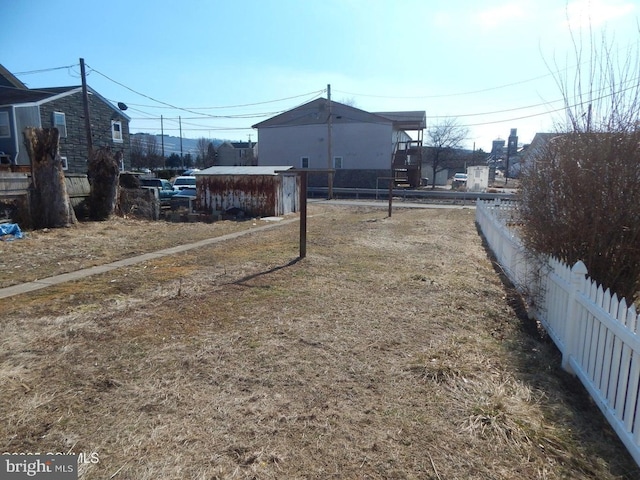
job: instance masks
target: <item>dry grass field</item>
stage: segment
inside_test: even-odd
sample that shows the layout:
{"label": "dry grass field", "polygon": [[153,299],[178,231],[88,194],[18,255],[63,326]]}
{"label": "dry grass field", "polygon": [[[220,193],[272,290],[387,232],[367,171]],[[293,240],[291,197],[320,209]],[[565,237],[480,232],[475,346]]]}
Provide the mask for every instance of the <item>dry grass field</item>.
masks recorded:
{"label": "dry grass field", "polygon": [[[312,203],[310,210],[307,258],[298,261],[298,222],[288,223],[223,242],[0,301],[0,452],[72,452],[85,454],[79,478],[132,480],[173,479],[637,479],[640,471],[576,380],[562,371],[555,347],[522,314],[510,289],[502,283],[476,229],[473,209],[397,209],[389,219],[385,209]],[[0,243],[0,287],[252,227],[252,221],[209,224],[174,224],[118,219],[47,232],[28,232],[25,240]]]}

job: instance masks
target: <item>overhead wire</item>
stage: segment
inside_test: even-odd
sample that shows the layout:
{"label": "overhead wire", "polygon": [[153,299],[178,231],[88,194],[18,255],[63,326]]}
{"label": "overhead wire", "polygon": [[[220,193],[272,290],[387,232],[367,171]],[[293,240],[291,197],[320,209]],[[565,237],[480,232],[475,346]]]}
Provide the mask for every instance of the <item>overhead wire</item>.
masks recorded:
{"label": "overhead wire", "polygon": [[76,64],[71,64],[73,65],[55,67],[35,70],[20,72],[13,73],[13,75],[18,76],[28,75],[48,72],[53,71],[73,68],[74,67],[78,65]]}
{"label": "overhead wire", "polygon": [[[201,110],[220,109],[243,108],[243,107],[261,105],[280,102],[303,97],[306,97],[310,95],[314,95],[325,92],[327,89],[321,89],[321,90],[310,92],[303,94],[272,100],[266,101],[243,104],[222,106],[198,107],[188,107],[189,110]],[[171,107],[156,105],[149,105],[133,104],[132,105],[140,106],[148,108],[171,108]]]}
{"label": "overhead wire", "polygon": [[387,96],[367,94],[349,92],[338,90],[334,90],[335,92],[360,97],[380,98],[389,99],[426,99],[445,98],[459,96],[463,96],[487,92],[497,90],[527,83],[545,78],[554,74],[551,73],[543,75],[524,80],[482,89],[470,91],[445,94],[441,94],[418,96]]}
{"label": "overhead wire", "polygon": [[[130,119],[140,121],[157,121],[161,119],[157,115],[134,107],[139,106],[146,108],[163,108],[186,112],[197,116],[173,118],[163,116],[162,118],[170,123],[179,120],[236,119],[262,118],[278,115],[295,108],[321,96],[327,89],[322,89],[302,94],[265,101],[233,105],[201,107],[180,107],[145,94],[130,87],[114,79],[87,64],[88,73],[94,72],[108,80],[138,95],[148,99],[161,105],[129,104],[131,109],[147,117],[135,117]],[[553,73],[539,76],[519,81],[471,91],[443,94],[420,96],[395,96],[373,95],[336,90],[335,92],[362,97],[396,99],[430,99],[469,95],[487,92],[524,84],[551,76]],[[276,103],[309,96],[313,97],[292,108],[279,111],[249,113],[230,115],[215,115],[203,113],[197,110],[207,110],[230,109]],[[485,112],[460,114],[456,115],[436,115],[431,118],[461,118],[479,116],[486,116],[535,108],[556,103],[565,99],[556,99],[551,101],[519,107]],[[564,105],[559,108],[539,113],[499,120],[474,123],[470,123],[462,126],[481,126],[516,121],[551,114],[564,110],[568,107]],[[199,127],[198,129],[184,128],[182,130],[239,130],[252,129],[248,127],[231,127],[209,126],[184,122],[185,125]],[[14,73],[14,75],[27,75],[74,68],[77,64]],[[605,95],[593,100],[600,100],[611,95]],[[579,106],[579,102],[570,107]],[[636,77],[632,82],[638,82]]]}
{"label": "overhead wire", "polygon": [[[485,116],[521,110],[525,110],[531,108],[535,108],[549,105],[560,102],[565,102],[565,98],[561,98],[527,106],[526,106],[480,113],[475,113],[455,115],[433,116],[437,118],[453,118],[477,116]],[[632,79],[627,80],[618,86],[623,87],[630,84],[630,88],[624,88],[616,93],[621,93],[637,86],[640,81],[640,76]],[[594,93],[598,95],[605,91],[610,92],[610,88],[604,85],[599,92],[589,92],[592,94]],[[611,96],[611,94],[593,98],[593,102]]]}
{"label": "overhead wire", "polygon": [[[563,111],[583,105],[585,101],[580,101],[569,105],[566,104],[559,108],[549,111],[508,119],[478,123],[459,125],[463,127],[482,126],[487,125],[510,122],[546,115]],[[633,84],[620,90],[610,91],[608,89],[609,93],[595,98],[590,98],[588,103],[597,102],[610,97],[618,95],[624,92],[638,87],[637,79],[627,82]]]}
{"label": "overhead wire", "polygon": [[[239,119],[258,118],[269,117],[283,113],[290,109],[273,112],[264,112],[252,114],[224,115],[211,115],[192,117],[172,117],[162,116],[163,120],[176,123],[181,120],[182,125],[200,127],[198,128],[189,128],[183,127],[182,131],[228,130],[251,130],[251,127],[210,126],[199,123],[194,123],[186,121],[182,123],[182,120],[196,120],[219,119],[221,118],[234,120]],[[135,111],[146,117],[132,117],[131,120],[144,121],[160,121],[161,117],[158,117],[156,113],[147,112],[134,107],[129,107]],[[289,97],[287,99],[298,98],[312,95],[312,97],[305,100],[300,106],[319,97],[327,90],[322,89],[316,91]],[[278,99],[274,101],[258,102],[259,103],[272,103],[276,101],[281,101],[286,99]],[[168,126],[165,130],[172,130]],[[157,127],[152,129],[157,130]],[[296,105],[295,108],[300,105]]]}
{"label": "overhead wire", "polygon": [[[229,115],[216,115],[201,113],[192,108],[187,108],[181,107],[162,101],[138,91],[112,78],[92,67],[87,64],[87,68],[110,81],[134,93],[164,106],[163,108],[170,108],[174,110],[184,111],[199,116],[196,118],[258,118],[274,114],[274,112],[251,114]],[[305,96],[314,95],[324,90],[320,90],[281,99],[278,99],[265,102],[258,102],[254,104],[246,104],[245,106],[277,102],[295,98],[299,98]],[[236,106],[220,107],[198,107],[198,109],[229,108],[239,108],[244,105],[234,105]]]}

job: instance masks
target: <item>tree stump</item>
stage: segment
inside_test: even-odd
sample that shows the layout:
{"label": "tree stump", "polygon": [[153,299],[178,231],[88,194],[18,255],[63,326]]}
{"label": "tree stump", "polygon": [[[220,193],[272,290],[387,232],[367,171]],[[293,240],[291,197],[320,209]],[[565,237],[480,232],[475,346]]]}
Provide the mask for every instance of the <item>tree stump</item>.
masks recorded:
{"label": "tree stump", "polygon": [[89,199],[89,206],[90,218],[94,220],[107,220],[114,212],[117,204],[119,183],[119,161],[121,157],[121,153],[119,152],[113,155],[110,148],[106,147],[101,147],[92,154],[90,159],[88,169],[88,177],[91,187]]}
{"label": "tree stump", "polygon": [[59,133],[57,128],[41,128],[27,127],[24,132],[24,139],[32,167],[32,173],[30,190],[31,196],[31,215],[34,228],[51,228],[68,226],[78,222],[67,192],[65,178],[59,153]]}

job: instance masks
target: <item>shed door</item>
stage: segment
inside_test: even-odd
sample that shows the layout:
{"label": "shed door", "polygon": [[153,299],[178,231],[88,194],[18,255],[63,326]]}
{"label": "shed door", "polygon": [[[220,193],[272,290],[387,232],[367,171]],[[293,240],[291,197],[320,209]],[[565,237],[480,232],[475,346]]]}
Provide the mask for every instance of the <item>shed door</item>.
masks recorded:
{"label": "shed door", "polygon": [[296,205],[297,207],[297,175],[283,175],[282,182],[282,201],[281,208],[282,214],[286,214],[296,212],[297,210]]}

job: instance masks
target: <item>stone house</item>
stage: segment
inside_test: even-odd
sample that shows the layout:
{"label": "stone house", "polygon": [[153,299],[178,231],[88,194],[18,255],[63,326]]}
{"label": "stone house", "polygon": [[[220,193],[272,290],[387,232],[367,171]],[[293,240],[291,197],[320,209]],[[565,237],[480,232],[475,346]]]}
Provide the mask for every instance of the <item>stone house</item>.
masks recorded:
{"label": "stone house", "polygon": [[[25,127],[35,127],[44,128],[57,127],[60,132],[59,148],[64,170],[69,173],[87,174],[88,154],[82,86],[37,88],[33,89],[28,88],[0,65],[0,145],[1,159],[3,163],[25,167],[31,165],[24,143],[23,134]],[[107,100],[88,86],[89,108],[91,118],[92,140],[94,148],[109,147],[115,152],[122,152],[121,170],[128,169],[130,162],[129,117],[118,107]]]}

